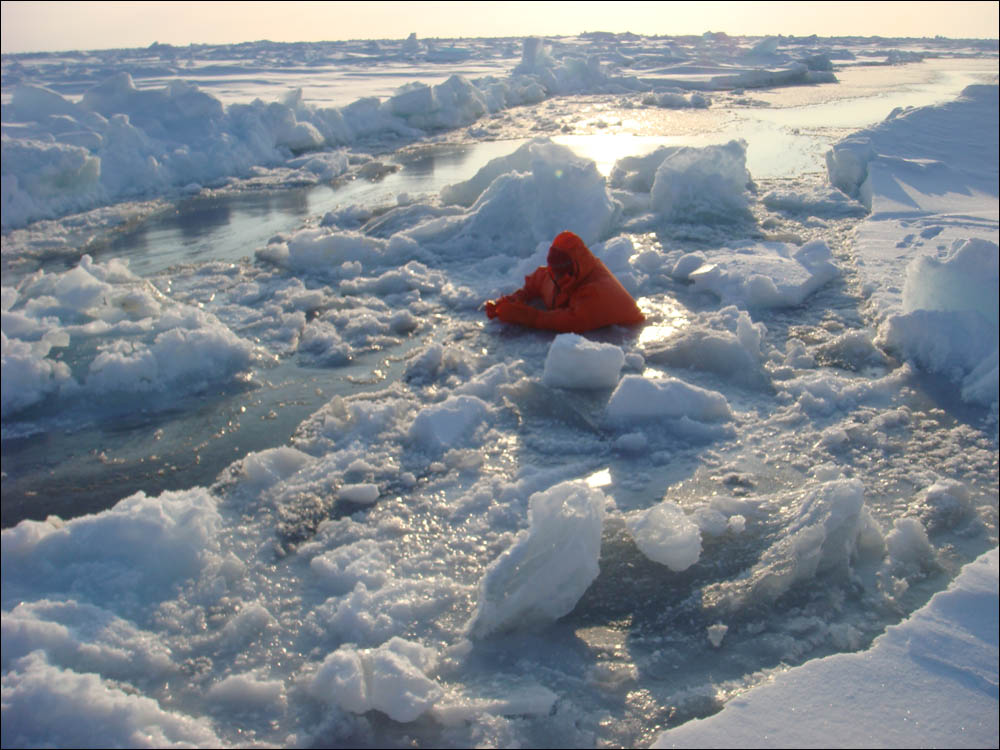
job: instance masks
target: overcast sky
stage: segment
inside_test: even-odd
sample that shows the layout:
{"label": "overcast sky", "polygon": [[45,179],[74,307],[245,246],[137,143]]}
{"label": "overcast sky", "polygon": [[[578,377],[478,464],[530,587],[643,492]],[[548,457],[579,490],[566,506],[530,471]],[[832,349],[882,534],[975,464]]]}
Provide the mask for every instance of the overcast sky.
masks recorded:
{"label": "overcast sky", "polygon": [[360,39],[401,39],[413,32],[422,38],[503,37],[574,35],[586,31],[634,32],[645,35],[682,35],[718,31],[744,36],[785,35],[922,37],[939,35],[954,38],[998,38],[998,2],[614,2],[610,0],[565,2],[162,2],[37,2],[6,0],[2,4],[2,49],[3,53],[145,47],[155,42],[184,46],[193,43],[230,43],[266,40],[282,42]]}

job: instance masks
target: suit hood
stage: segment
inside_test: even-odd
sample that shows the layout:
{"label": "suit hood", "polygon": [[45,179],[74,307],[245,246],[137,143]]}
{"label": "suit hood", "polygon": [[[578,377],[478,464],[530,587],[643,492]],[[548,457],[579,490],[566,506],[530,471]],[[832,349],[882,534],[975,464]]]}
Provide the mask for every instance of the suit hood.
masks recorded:
{"label": "suit hood", "polygon": [[588,276],[597,266],[599,262],[579,236],[572,232],[565,231],[557,235],[550,247],[547,261],[551,267],[562,259],[567,258],[572,262],[574,282],[579,282]]}

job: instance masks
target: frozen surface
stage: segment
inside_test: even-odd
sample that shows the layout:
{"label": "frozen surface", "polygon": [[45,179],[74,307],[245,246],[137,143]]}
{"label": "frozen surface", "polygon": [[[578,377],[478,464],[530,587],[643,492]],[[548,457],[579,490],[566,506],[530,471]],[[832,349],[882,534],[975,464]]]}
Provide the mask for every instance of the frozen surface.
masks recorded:
{"label": "frozen surface", "polygon": [[[989,747],[997,744],[997,607],[998,556],[995,549],[966,566],[948,589],[935,595],[927,605],[899,625],[891,627],[863,653],[835,655],[774,675],[771,680],[732,700],[720,714],[661,733],[652,748],[743,746],[786,748],[828,746],[833,738],[838,746],[895,747]],[[917,690],[902,692],[890,688],[895,685],[920,686]]]}
{"label": "frozen surface", "polygon": [[[594,35],[546,40],[389,40],[367,43],[170,48],[3,57],[3,602],[3,746],[620,746],[725,744],[921,746],[997,745],[997,42]],[[487,321],[480,304],[517,286],[564,228],[578,232],[643,307],[645,325],[560,337]]]}

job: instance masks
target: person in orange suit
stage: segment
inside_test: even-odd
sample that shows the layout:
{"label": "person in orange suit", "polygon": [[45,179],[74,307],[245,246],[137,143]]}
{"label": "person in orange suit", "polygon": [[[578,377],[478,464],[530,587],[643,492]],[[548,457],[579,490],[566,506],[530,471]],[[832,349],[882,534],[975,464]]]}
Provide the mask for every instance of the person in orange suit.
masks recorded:
{"label": "person in orange suit", "polygon": [[611,325],[634,325],[644,321],[644,316],[631,296],[603,262],[592,254],[580,237],[568,230],[556,236],[549,250],[546,266],[542,266],[526,277],[524,287],[513,293],[485,303],[486,314],[490,319],[497,318],[504,322],[553,331],[580,333]]}

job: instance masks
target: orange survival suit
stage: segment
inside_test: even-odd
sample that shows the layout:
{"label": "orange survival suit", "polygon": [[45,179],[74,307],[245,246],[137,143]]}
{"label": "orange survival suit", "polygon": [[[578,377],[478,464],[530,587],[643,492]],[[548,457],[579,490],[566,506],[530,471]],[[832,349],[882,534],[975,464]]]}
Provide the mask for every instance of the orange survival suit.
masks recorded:
{"label": "orange survival suit", "polygon": [[[505,322],[554,331],[579,333],[615,324],[630,325],[643,322],[644,316],[631,296],[600,259],[596,258],[576,234],[566,231],[556,236],[549,250],[546,266],[542,266],[526,277],[523,288],[514,293],[486,303],[487,316]],[[541,309],[529,303],[539,301],[545,306]]]}

